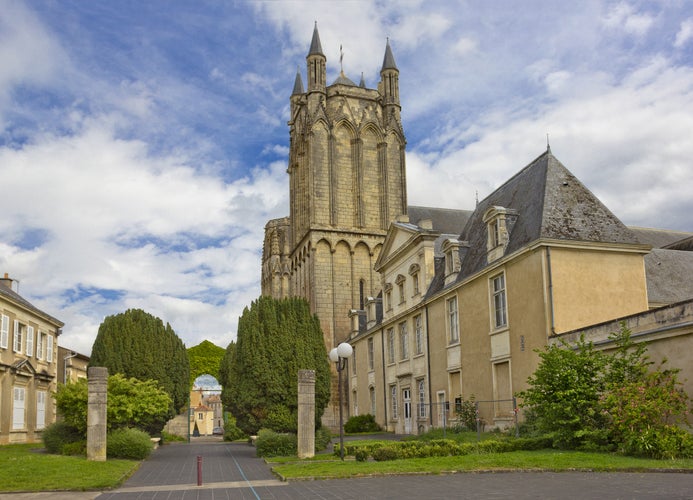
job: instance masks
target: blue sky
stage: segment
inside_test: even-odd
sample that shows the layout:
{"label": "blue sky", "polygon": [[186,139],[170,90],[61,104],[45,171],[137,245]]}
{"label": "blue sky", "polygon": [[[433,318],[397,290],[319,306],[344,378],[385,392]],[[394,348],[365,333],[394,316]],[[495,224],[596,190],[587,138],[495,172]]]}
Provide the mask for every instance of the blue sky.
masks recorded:
{"label": "blue sky", "polygon": [[288,102],[297,67],[305,78],[305,57],[316,20],[327,59],[329,83],[338,77],[340,44],[344,52],[344,72],[357,82],[362,72],[368,87],[375,88],[388,36],[399,68],[403,123],[407,137],[408,199],[410,204],[471,209],[477,194],[481,199],[545,150],[548,133],[553,153],[627,225],[693,231],[693,139],[693,6],[690,2],[584,1],[312,1],[212,1],[0,0],[0,270],[19,280],[19,292],[32,302],[67,323],[59,344],[88,354],[103,316],[138,307],[167,320],[189,348],[205,339],[224,347],[235,338],[237,320],[243,308],[258,296],[263,228],[266,220],[288,215]]}

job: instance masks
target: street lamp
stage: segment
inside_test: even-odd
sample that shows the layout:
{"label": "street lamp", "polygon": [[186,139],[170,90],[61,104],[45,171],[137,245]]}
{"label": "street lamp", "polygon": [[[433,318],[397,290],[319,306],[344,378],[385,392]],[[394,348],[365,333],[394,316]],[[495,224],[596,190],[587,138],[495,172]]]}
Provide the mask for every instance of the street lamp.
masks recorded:
{"label": "street lamp", "polygon": [[339,414],[340,449],[340,457],[343,462],[344,459],[343,430],[343,415],[342,392],[342,372],[346,366],[346,360],[353,354],[353,349],[351,345],[345,342],[341,343],[330,351],[329,356],[330,360],[336,363],[336,367],[338,372]]}

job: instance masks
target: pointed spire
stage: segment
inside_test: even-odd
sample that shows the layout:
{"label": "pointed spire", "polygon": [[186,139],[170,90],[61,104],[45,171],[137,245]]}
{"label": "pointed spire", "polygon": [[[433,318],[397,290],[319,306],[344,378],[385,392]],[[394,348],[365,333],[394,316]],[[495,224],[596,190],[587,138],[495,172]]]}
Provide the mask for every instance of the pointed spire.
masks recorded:
{"label": "pointed spire", "polygon": [[364,78],[364,74],[362,71],[361,75],[360,84],[359,82],[359,87],[364,88],[366,88],[365,80]]}
{"label": "pointed spire", "polygon": [[381,71],[389,69],[393,69],[398,71],[392,51],[389,42],[389,36],[387,39],[385,54]]}
{"label": "pointed spire", "polygon": [[297,66],[297,69],[295,81],[292,93],[291,95],[295,95],[302,94],[304,93],[304,89],[302,79],[300,72],[300,71]]}
{"label": "pointed spire", "polygon": [[319,35],[317,25],[317,21],[315,21],[314,31],[309,52],[309,55],[320,55],[325,56],[322,49]]}

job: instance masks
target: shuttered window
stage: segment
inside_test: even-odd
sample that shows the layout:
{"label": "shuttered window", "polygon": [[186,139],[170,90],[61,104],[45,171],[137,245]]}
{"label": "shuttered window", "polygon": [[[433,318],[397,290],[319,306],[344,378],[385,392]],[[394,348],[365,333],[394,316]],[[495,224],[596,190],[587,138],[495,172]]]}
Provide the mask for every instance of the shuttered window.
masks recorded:
{"label": "shuttered window", "polygon": [[36,429],[39,430],[45,428],[46,399],[46,391],[37,391],[36,395],[37,395],[36,421]]}
{"label": "shuttered window", "polygon": [[25,423],[25,388],[21,387],[13,387],[13,413],[12,430],[19,430],[24,429]]}
{"label": "shuttered window", "polygon": [[29,358],[33,356],[34,342],[34,328],[31,326],[27,326],[26,332],[26,339],[25,344],[26,350],[26,354]]}
{"label": "shuttered window", "polygon": [[10,321],[7,315],[2,314],[0,322],[0,347],[5,349],[8,347],[9,337],[9,327]]}

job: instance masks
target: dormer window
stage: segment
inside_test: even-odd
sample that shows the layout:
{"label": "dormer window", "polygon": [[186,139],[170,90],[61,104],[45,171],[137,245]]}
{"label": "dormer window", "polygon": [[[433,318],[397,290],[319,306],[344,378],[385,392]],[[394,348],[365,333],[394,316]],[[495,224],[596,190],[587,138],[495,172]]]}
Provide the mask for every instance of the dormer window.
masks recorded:
{"label": "dormer window", "polygon": [[405,277],[401,274],[397,276],[395,283],[397,284],[399,299],[399,304],[403,304],[405,301],[405,293],[404,289],[405,281]]}
{"label": "dormer window", "polygon": [[484,213],[482,220],[487,226],[487,258],[488,262],[492,262],[503,256],[509,240],[509,236],[517,216],[516,211],[498,206],[493,206]]}
{"label": "dormer window", "polygon": [[441,250],[442,250],[445,256],[445,285],[447,285],[454,280],[461,267],[460,260],[460,249],[461,243],[458,239],[450,238],[443,242]]}

